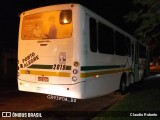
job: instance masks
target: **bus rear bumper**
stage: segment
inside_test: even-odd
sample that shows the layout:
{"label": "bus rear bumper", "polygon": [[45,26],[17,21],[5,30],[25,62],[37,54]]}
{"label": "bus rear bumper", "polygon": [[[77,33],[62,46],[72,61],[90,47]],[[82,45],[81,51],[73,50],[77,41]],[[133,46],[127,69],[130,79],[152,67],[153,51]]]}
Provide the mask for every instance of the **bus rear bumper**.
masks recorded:
{"label": "bus rear bumper", "polygon": [[82,95],[83,91],[82,92],[85,82],[81,82],[74,84],[66,84],[68,85],[62,84],[51,84],[45,83],[47,84],[41,83],[32,82],[28,81],[25,81],[18,79],[18,89],[21,91],[32,92],[37,93],[41,93],[53,95],[62,96],[74,98],[80,99],[84,99]]}

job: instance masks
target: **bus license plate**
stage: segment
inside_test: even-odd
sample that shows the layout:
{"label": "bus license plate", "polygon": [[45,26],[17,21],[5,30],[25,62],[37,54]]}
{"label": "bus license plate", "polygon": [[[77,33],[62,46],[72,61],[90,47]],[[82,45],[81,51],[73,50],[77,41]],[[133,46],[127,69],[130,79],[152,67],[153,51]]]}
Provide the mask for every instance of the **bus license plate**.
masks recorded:
{"label": "bus license plate", "polygon": [[48,97],[46,98],[51,99],[60,101],[71,102],[76,102],[76,98],[73,98],[61,96],[51,95],[50,94],[46,96]]}
{"label": "bus license plate", "polygon": [[47,77],[38,77],[38,81],[43,82],[49,82],[49,78]]}

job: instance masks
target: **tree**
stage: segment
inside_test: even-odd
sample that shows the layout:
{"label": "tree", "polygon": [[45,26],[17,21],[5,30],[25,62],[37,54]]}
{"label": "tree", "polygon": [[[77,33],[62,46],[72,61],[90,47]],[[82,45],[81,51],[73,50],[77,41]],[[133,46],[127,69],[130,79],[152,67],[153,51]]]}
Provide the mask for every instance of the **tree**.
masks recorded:
{"label": "tree", "polygon": [[124,18],[125,18],[127,23],[128,22],[134,23],[138,25],[137,29],[135,31],[135,36],[142,42],[146,44],[149,44],[151,48],[155,48],[156,46],[156,44],[150,44],[153,43],[158,42],[158,39],[160,39],[160,0],[133,0],[132,2],[135,9],[127,14]]}

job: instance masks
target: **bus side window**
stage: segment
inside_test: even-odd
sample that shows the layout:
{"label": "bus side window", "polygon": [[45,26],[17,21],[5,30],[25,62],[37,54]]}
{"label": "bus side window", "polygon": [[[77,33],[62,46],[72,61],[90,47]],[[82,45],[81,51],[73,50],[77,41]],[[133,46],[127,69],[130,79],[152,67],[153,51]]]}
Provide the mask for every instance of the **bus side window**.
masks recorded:
{"label": "bus side window", "polygon": [[132,43],[131,47],[132,51],[131,52],[132,56],[131,54],[132,58],[132,64],[134,60],[134,55],[135,57],[134,53],[135,49],[134,51],[134,43]]}
{"label": "bus side window", "polygon": [[126,44],[125,45],[126,55],[131,56],[131,41],[129,37],[126,37]]}
{"label": "bus side window", "polygon": [[113,29],[112,29],[109,27],[101,23],[99,23],[98,26],[98,49],[100,53],[113,54],[114,54],[114,33]]}
{"label": "bus side window", "polygon": [[89,22],[90,36],[90,50],[93,52],[97,52],[97,23],[95,19],[91,18],[90,17]]}
{"label": "bus side window", "polygon": [[117,55],[125,56],[126,54],[125,47],[126,41],[125,40],[125,36],[122,34],[116,31],[115,32],[115,50]]}

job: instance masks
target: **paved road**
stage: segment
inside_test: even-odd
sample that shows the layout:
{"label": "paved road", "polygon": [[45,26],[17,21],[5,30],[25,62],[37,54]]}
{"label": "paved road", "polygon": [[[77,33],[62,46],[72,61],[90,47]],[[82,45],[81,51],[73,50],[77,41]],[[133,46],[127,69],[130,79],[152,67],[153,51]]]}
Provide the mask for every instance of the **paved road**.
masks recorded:
{"label": "paved road", "polygon": [[[78,100],[74,103],[66,102],[62,101],[58,101],[51,99],[50,100],[47,96],[49,95],[33,93],[25,92],[21,92],[17,90],[12,88],[13,89],[6,89],[6,90],[2,92],[1,90],[0,95],[0,111],[22,112],[28,112],[45,111],[49,111],[46,115],[48,114],[49,116],[51,115],[52,117],[55,116],[53,120],[57,119],[59,120],[62,118],[57,118],[57,116],[60,116],[64,118],[62,119],[69,120],[73,117],[72,116],[68,118],[65,115],[69,113],[78,114],[79,117],[76,119],[80,120],[79,119],[81,120],[85,118],[89,118],[87,116],[89,115],[90,118],[95,116],[101,111],[109,107],[118,101],[122,100],[125,97],[120,95],[115,92],[105,96],[91,99],[83,100]],[[10,118],[0,118],[0,120],[9,120],[11,119]],[[15,119],[14,120],[23,120],[26,118],[14,118]],[[37,118],[41,120],[46,119],[52,119],[50,118]],[[73,119],[75,119],[74,116]],[[65,112],[68,111],[70,112]],[[32,119],[30,118],[32,120],[33,118]]]}

